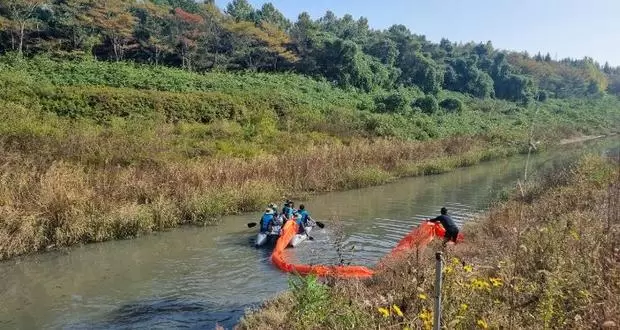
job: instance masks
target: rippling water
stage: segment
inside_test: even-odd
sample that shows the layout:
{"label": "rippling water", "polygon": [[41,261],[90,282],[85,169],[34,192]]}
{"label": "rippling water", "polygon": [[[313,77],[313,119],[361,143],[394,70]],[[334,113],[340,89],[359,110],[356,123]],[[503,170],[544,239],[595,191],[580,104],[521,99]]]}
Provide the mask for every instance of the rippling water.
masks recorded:
{"label": "rippling water", "polygon": [[[287,276],[270,265],[268,248],[256,249],[252,247],[255,232],[246,228],[245,223],[259,219],[257,213],[225,218],[220,226],[202,228],[186,227],[133,240],[94,244],[52,253],[20,258],[0,264],[0,329],[63,328],[67,329],[180,328],[213,328],[216,322],[230,328],[236,323],[245,310],[287,289]],[[335,249],[340,245],[344,262],[371,266],[392,249],[403,236],[421,221],[436,215],[442,206],[446,206],[458,223],[462,224],[483,210],[506,187],[512,186],[524,169],[525,157],[519,156],[491,162],[441,175],[406,179],[384,186],[320,195],[304,203],[314,217],[327,223],[326,229],[311,232],[315,240],[302,243],[298,248],[286,250],[291,260],[313,264],[339,263],[341,258]],[[589,142],[586,149],[579,145],[566,146],[558,150],[534,156],[531,163],[534,172],[556,167],[586,150],[602,153],[612,151],[618,154],[618,139]]]}

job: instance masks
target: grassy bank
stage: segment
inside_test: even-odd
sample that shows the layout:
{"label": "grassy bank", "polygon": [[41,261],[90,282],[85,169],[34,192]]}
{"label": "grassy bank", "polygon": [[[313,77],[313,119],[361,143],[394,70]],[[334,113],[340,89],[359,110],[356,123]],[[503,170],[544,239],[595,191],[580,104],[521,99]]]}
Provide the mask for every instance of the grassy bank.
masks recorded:
{"label": "grassy bank", "polygon": [[[487,216],[464,227],[466,242],[449,248],[446,252],[446,267],[444,272],[443,325],[450,329],[497,328],[539,329],[616,328],[620,320],[620,258],[618,247],[620,236],[620,221],[618,214],[620,195],[620,175],[618,163],[592,156],[585,158],[563,171],[539,177],[536,184],[529,184],[515,191],[512,198],[493,207]],[[240,323],[241,329],[266,329],[277,328],[298,329],[337,328],[432,329],[434,258],[431,252],[440,247],[438,241],[425,252],[411,255],[390,265],[371,280],[365,282],[349,281],[329,281],[326,285],[313,278],[293,280],[290,292],[268,303],[259,311],[246,316]]]}
{"label": "grassy bank", "polygon": [[0,258],[5,259],[17,255],[63,246],[131,237],[188,223],[211,224],[221,215],[258,210],[271,201],[302,194],[363,187],[389,182],[399,177],[438,173],[518,152],[520,144],[509,146],[480,137],[458,137],[422,142],[379,139],[371,140],[357,138],[344,142],[336,141],[275,154],[265,154],[249,158],[225,157],[187,157],[175,148],[172,135],[177,126],[157,126],[150,131],[139,128],[135,134],[126,122],[106,129],[53,116],[43,116],[18,108],[21,112],[4,112],[12,117],[1,124],[0,147],[3,156],[0,171],[0,220]]}
{"label": "grassy bank", "polygon": [[184,224],[212,224],[221,215],[258,210],[269,201],[327,191],[356,188],[389,182],[399,177],[439,173],[524,151],[531,121],[535,121],[535,134],[546,144],[580,134],[604,133],[617,127],[620,117],[620,102],[612,96],[586,100],[555,100],[527,107],[505,101],[476,99],[462,94],[443,91],[439,99],[457,98],[463,102],[459,110],[438,108],[429,114],[414,107],[416,98],[425,96],[415,89],[365,93],[337,88],[326,82],[294,74],[228,73],[198,74],[170,68],[88,60],[63,61],[42,57],[23,59],[8,55],[0,57],[0,260],[27,253],[78,244],[131,237]]}

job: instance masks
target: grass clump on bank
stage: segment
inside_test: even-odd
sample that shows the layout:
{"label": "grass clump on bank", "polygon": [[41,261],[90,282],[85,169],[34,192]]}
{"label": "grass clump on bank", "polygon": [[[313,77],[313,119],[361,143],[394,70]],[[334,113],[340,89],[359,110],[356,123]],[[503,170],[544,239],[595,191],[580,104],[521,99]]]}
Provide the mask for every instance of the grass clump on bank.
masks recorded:
{"label": "grass clump on bank", "polygon": [[[618,214],[620,195],[619,164],[590,155],[564,171],[541,176],[537,183],[525,186],[523,193],[516,193],[507,201],[495,206],[486,217],[465,227],[466,242],[446,250],[445,259],[442,325],[450,329],[499,328],[535,329],[542,328],[614,328],[620,321],[620,257],[617,243],[620,239],[620,221]],[[366,282],[334,280],[322,285],[323,295],[314,297],[316,305],[329,306],[325,317],[313,316],[325,311],[309,311],[305,318],[313,322],[304,322],[294,315],[303,302],[299,297],[310,288],[293,286],[292,292],[266,304],[264,309],[249,314],[239,323],[242,329],[288,328],[293,329],[342,329],[356,326],[339,319],[339,315],[356,315],[346,320],[363,320],[363,328],[428,329],[432,328],[434,268],[433,248],[439,248],[439,242],[425,252],[415,253],[390,265]],[[301,282],[312,283],[315,279],[307,278]],[[276,318],[270,316],[277,313],[283,316]]]}

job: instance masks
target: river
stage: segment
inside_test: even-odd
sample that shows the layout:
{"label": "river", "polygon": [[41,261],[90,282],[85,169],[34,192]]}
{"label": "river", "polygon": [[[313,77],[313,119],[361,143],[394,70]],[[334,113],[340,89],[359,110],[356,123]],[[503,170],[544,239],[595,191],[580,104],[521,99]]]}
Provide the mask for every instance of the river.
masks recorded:
{"label": "river", "polygon": [[[246,308],[254,306],[286,289],[288,276],[275,269],[269,261],[269,248],[255,249],[252,244],[256,232],[246,227],[246,222],[257,221],[259,213],[225,217],[220,225],[212,227],[185,227],[136,239],[92,244],[60,251],[17,258],[0,264],[0,329],[45,329],[202,328],[213,329],[217,321],[228,329],[236,324]],[[342,259],[353,264],[372,266],[383,256],[410,230],[422,220],[437,215],[441,206],[446,206],[457,221],[462,224],[480,213],[505,189],[514,186],[524,169],[525,156],[519,156],[488,162],[440,175],[403,179],[387,185],[350,191],[324,194],[312,198],[304,203],[314,218],[326,223],[325,229],[313,231],[314,241],[307,241],[295,249],[289,249],[290,259],[308,263],[334,264]],[[620,145],[617,136],[605,139],[567,145],[532,156],[530,174],[560,167],[585,152],[617,154]]]}

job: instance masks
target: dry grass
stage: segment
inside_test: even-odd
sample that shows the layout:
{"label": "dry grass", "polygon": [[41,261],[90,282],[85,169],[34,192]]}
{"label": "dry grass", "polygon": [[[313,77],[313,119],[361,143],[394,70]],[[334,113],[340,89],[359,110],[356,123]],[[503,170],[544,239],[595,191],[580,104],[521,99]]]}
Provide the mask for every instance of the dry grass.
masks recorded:
{"label": "dry grass", "polygon": [[[548,175],[507,202],[492,208],[487,217],[465,227],[466,243],[449,247],[445,254],[444,291],[442,321],[444,326],[450,329],[496,328],[521,329],[615,328],[620,321],[620,204],[620,167],[596,157],[589,157],[563,172]],[[268,314],[279,313],[287,317],[265,319],[262,311],[250,314],[241,321],[240,328],[331,329],[335,328],[430,329],[432,325],[434,268],[432,250],[439,248],[439,242],[434,242],[431,248],[390,264],[368,282],[329,281],[323,286],[327,293],[314,302],[328,311],[309,311],[304,323],[294,316],[301,302],[286,296],[287,303],[270,302],[263,310]],[[299,296],[306,288],[293,288],[293,294]],[[352,322],[363,320],[363,326],[352,326]]]}
{"label": "dry grass", "polygon": [[[411,142],[388,140],[351,139],[345,143],[330,141],[297,150],[288,149],[277,155],[266,154],[247,158],[202,156],[187,157],[168,134],[174,129],[163,126],[150,129],[121,127],[97,128],[77,122],[65,128],[66,122],[52,120],[45,122],[30,112],[23,112],[21,122],[14,118],[14,126],[4,126],[0,137],[0,260],[27,253],[84,243],[127,238],[188,223],[197,224],[212,224],[222,215],[258,210],[270,201],[293,195],[361,187],[385,183],[401,176],[436,173],[483,160],[492,143],[481,138],[465,137],[423,142]],[[38,126],[31,127],[38,120]]]}

